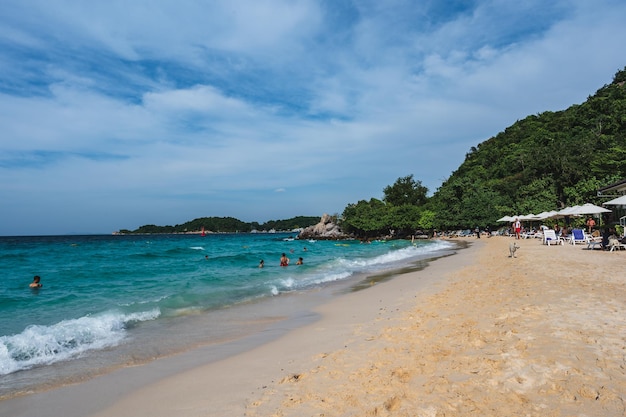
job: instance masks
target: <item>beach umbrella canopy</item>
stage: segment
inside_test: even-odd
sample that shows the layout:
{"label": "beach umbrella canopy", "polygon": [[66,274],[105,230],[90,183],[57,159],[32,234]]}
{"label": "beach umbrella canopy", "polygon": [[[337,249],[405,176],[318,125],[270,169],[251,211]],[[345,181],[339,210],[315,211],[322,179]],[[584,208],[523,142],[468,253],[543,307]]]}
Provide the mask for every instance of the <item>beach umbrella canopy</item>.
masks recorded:
{"label": "beach umbrella canopy", "polygon": [[575,215],[571,212],[581,206],[574,206],[572,207],[567,207],[561,210],[557,211],[557,213],[552,217],[560,218]]}
{"label": "beach umbrella canopy", "polygon": [[611,210],[589,203],[586,203],[581,206],[577,206],[574,211],[573,209],[571,215],[590,215],[611,212]]}
{"label": "beach umbrella canopy", "polygon": [[544,219],[552,218],[556,216],[558,212],[559,211],[553,210],[552,211],[546,212]]}
{"label": "beach umbrella canopy", "polygon": [[513,217],[509,216],[503,216],[503,217],[497,220],[497,222],[511,222],[515,220]]}
{"label": "beach umbrella canopy", "polygon": [[537,220],[544,220],[553,217],[558,212],[553,210],[554,211],[545,212],[545,211],[541,213],[536,215]]}
{"label": "beach umbrella canopy", "polygon": [[626,195],[622,195],[624,196],[621,196],[612,200],[602,203],[604,205],[622,205],[626,206]]}

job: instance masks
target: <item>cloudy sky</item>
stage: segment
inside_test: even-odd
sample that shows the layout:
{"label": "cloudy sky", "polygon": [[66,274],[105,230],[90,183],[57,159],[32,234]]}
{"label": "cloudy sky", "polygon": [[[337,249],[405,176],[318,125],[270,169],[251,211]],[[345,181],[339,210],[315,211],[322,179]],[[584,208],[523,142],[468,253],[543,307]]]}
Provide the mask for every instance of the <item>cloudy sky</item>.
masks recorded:
{"label": "cloudy sky", "polygon": [[0,235],[110,233],[121,228],[134,229],[144,224],[173,225],[204,216],[233,216],[247,222],[341,213],[347,204],[383,196],[382,188],[411,173],[433,192],[460,165],[469,149],[530,114],[561,110],[585,100],[625,66],[626,4],[623,0],[453,0],[302,0],[187,0],[82,1],[76,0],[1,0],[0,23]]}

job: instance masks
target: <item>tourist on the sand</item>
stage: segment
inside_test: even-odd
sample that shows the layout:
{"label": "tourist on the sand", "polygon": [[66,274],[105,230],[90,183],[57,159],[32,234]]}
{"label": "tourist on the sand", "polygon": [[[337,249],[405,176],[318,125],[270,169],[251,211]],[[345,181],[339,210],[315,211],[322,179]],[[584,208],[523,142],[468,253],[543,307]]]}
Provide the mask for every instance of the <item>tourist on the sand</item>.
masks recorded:
{"label": "tourist on the sand", "polygon": [[514,228],[516,239],[520,239],[521,227],[521,223],[518,218],[516,218],[513,227],[514,225]]}
{"label": "tourist on the sand", "polygon": [[30,288],[38,288],[42,287],[42,284],[40,282],[40,276],[36,275],[37,276],[34,276],[33,280],[29,285]]}
{"label": "tourist on the sand", "polygon": [[285,267],[289,265],[289,258],[287,258],[285,253],[282,253],[282,255],[280,259],[280,265],[281,267]]}
{"label": "tourist on the sand", "polygon": [[595,225],[596,224],[594,219],[590,216],[587,221],[586,224],[588,228],[588,233],[591,234]]}

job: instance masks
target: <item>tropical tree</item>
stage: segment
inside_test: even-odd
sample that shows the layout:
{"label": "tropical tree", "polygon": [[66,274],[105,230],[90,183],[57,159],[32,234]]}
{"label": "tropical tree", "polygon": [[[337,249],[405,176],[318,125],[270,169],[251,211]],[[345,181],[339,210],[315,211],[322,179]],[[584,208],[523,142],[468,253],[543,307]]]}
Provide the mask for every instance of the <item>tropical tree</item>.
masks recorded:
{"label": "tropical tree", "polygon": [[355,234],[356,236],[368,238],[371,237],[377,237],[388,234],[389,223],[387,207],[383,201],[373,198],[368,201],[362,200],[355,204],[349,204],[344,210],[342,217],[342,221],[341,225],[344,232]]}
{"label": "tropical tree", "polygon": [[408,205],[421,206],[427,201],[427,195],[428,189],[419,181],[413,179],[413,174],[397,179],[393,185],[385,187],[383,191],[384,195],[383,201],[386,203],[398,206],[408,204]]}

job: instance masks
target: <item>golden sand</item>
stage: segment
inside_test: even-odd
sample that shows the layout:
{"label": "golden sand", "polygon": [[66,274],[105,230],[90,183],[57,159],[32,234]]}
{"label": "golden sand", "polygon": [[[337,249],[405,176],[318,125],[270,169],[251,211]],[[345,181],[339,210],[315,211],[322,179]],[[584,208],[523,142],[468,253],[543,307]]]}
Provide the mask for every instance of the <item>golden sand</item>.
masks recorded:
{"label": "golden sand", "polygon": [[495,237],[478,241],[471,264],[448,274],[449,283],[434,294],[415,294],[413,305],[399,314],[382,317],[384,327],[357,327],[348,348],[319,354],[295,373],[285,375],[276,383],[269,385],[247,403],[245,415],[250,417],[355,416],[417,416],[421,417],[488,416],[625,416],[626,411],[626,252],[589,251],[580,246],[543,246],[538,240],[520,240],[516,259],[508,258],[509,238]]}

